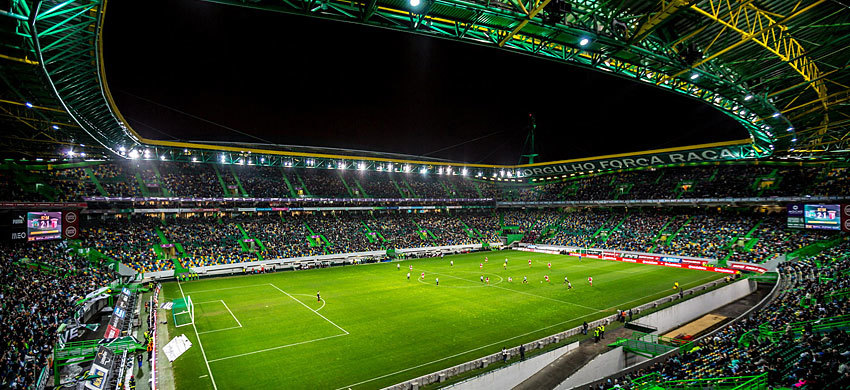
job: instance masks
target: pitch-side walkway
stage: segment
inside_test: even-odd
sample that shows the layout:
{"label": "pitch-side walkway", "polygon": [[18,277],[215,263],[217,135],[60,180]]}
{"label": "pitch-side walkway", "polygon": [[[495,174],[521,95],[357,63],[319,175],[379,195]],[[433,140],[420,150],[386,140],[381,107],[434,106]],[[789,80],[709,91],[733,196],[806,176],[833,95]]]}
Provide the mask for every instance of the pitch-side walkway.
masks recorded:
{"label": "pitch-side walkway", "polygon": [[[632,334],[632,330],[620,327],[605,334],[605,339],[596,344],[592,338],[580,342],[579,348],[559,358],[512,389],[515,390],[528,390],[553,389],[590,361],[597,356],[610,350],[607,345],[613,342],[619,337],[626,337]],[[751,307],[755,305],[770,292],[772,285],[761,283],[755,292],[734,302],[710,312],[731,318],[735,318],[745,312]]]}
{"label": "pitch-side walkway", "polygon": [[[617,337],[628,337],[633,331],[624,327],[620,327],[611,331],[606,331],[605,338],[598,343],[595,343],[592,337],[580,342],[579,348],[560,357],[532,376],[515,387],[514,390],[526,390],[553,389],[575,372],[601,353],[607,352],[611,349],[607,345],[617,340]],[[591,334],[592,329],[587,333]]]}

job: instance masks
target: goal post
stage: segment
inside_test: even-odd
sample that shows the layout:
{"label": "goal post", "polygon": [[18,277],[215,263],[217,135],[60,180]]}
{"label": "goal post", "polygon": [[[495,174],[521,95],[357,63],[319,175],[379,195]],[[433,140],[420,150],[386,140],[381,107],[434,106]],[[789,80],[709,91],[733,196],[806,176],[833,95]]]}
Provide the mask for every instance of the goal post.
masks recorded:
{"label": "goal post", "polygon": [[194,323],[194,306],[190,296],[187,296],[183,298],[174,299],[172,307],[173,322],[176,328],[186,325],[190,325]]}

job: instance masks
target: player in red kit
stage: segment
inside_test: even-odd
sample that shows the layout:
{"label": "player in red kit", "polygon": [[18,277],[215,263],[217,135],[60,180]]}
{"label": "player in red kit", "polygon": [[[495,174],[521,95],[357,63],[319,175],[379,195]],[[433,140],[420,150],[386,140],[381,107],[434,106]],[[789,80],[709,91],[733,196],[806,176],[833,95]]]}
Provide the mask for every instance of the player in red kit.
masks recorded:
{"label": "player in red kit", "polygon": [[593,279],[592,277],[588,277],[588,281],[591,287],[592,287],[593,283]]}

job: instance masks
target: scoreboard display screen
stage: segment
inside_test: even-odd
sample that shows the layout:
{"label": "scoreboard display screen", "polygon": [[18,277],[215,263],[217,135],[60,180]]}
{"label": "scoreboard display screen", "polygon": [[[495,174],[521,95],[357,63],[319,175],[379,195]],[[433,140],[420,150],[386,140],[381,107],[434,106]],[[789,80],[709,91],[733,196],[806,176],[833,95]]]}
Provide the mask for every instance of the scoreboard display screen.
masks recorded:
{"label": "scoreboard display screen", "polygon": [[841,230],[841,205],[810,205],[808,204],[804,206],[804,220],[805,228],[810,229],[835,230]]}
{"label": "scoreboard display screen", "polygon": [[62,237],[62,212],[27,212],[27,241],[37,241],[59,239]]}

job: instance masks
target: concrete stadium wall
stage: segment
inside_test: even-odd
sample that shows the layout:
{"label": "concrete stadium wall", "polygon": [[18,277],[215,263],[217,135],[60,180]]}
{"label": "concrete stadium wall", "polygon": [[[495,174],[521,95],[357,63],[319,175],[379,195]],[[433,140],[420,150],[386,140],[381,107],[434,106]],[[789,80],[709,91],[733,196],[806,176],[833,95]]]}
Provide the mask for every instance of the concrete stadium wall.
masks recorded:
{"label": "concrete stadium wall", "polygon": [[682,304],[678,304],[640,318],[639,323],[659,329],[657,333],[664,333],[696,319],[714,310],[744,297],[755,291],[757,287],[756,282],[746,279],[742,279],[725,286],[693,298]]}
{"label": "concrete stadium wall", "polygon": [[[260,261],[226,264],[191,268],[200,275],[224,275],[242,273],[244,269],[251,270],[262,267],[270,269],[290,269],[303,263],[327,262],[341,264],[348,260],[360,257],[384,256],[387,251],[372,251],[336,254],[279,259],[271,259]],[[479,249],[483,244],[471,244],[467,245],[457,245],[411,248],[398,249],[396,253],[413,254],[422,254],[432,252],[441,252],[448,253]],[[144,281],[173,279],[174,269],[163,271],[144,273]],[[503,245],[500,243],[489,243],[492,248],[498,249]]]}
{"label": "concrete stadium wall", "polygon": [[632,354],[627,354],[622,347],[618,347],[610,351],[600,355],[593,359],[556,387],[555,390],[566,390],[575,388],[580,385],[603,377],[602,373],[616,372],[633,365],[638,364],[649,359],[644,357]]}
{"label": "concrete stadium wall", "polygon": [[507,389],[512,388],[560,357],[573,351],[578,348],[579,343],[575,342],[570,344],[523,361],[518,362],[498,370],[484,374],[462,382],[449,386],[444,389],[463,390],[490,389]]}
{"label": "concrete stadium wall", "polygon": [[[421,386],[444,381],[448,378],[458,375],[468,371],[486,367],[490,364],[501,360],[501,353],[496,353],[452,367],[387,387],[383,390],[416,390]],[[551,344],[581,333],[581,325],[548,337],[543,338],[525,345],[527,353],[535,349],[539,349]],[[677,295],[672,295],[635,307],[639,312],[669,302],[679,299]],[[685,291],[685,297],[725,282],[720,280],[710,282]],[[590,329],[604,323],[611,323],[617,319],[616,313],[588,323]],[[619,371],[616,367],[618,363],[615,358],[613,363],[603,359],[597,363],[600,367],[607,366],[614,367],[607,373]],[[509,356],[514,357],[518,356],[519,345],[508,349]],[[524,371],[515,371],[522,374],[518,379],[520,384],[532,374]],[[628,361],[624,360],[624,364],[633,365],[640,361]]]}
{"label": "concrete stadium wall", "polygon": [[[640,318],[638,323],[658,328],[657,334],[667,332],[710,312],[744,297],[755,291],[758,284],[748,279],[742,279],[728,285],[678,304]],[[587,388],[588,383],[595,382],[627,369],[635,368],[651,359],[626,353],[621,346],[597,357],[560,384],[556,389],[561,390],[576,388]],[[694,293],[696,289],[686,291],[686,295]],[[676,354],[679,350],[675,350],[665,356]],[[652,306],[643,305],[646,309]]]}

